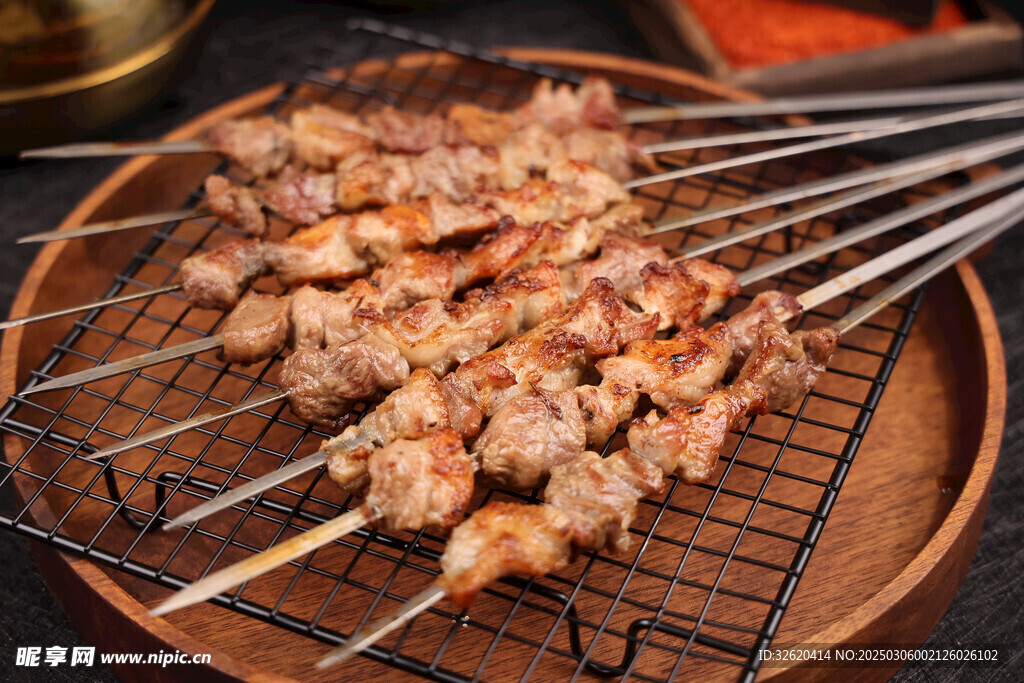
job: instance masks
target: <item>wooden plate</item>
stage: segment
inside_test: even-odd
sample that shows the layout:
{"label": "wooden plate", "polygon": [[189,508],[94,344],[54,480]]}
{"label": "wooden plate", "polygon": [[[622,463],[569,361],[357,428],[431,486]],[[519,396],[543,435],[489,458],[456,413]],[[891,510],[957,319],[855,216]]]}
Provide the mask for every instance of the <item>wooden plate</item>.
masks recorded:
{"label": "wooden plate", "polygon": [[[829,521],[776,636],[775,643],[919,643],[927,636],[956,592],[969,565],[982,525],[987,495],[1002,432],[1005,392],[1002,347],[989,302],[970,264],[959,263],[954,273],[935,282],[908,340]],[[123,679],[246,678],[336,678],[339,671],[319,674],[309,666],[328,649],[321,642],[206,603],[159,620],[148,617],[147,610],[169,594],[163,586],[35,544],[33,551],[43,573],[74,623],[101,652],[210,652],[214,657],[206,667],[113,667]],[[149,237],[139,232],[48,245],[43,249],[22,286],[11,312],[13,318],[79,301],[106,289],[115,266],[126,263]],[[217,160],[210,155],[134,159],[101,184],[61,225],[70,229],[87,222],[179,207]],[[514,58],[606,73],[619,82],[680,97],[733,98],[750,97],[675,68],[606,55],[548,50],[516,49],[505,52]],[[67,330],[66,320],[11,330],[4,337],[2,390],[12,394]],[[191,139],[212,122],[263,108],[282,88],[270,87],[222,106],[169,135],[170,139]],[[48,491],[33,503],[27,523],[52,530],[69,503],[60,492]],[[344,675],[354,681],[403,674],[382,664],[360,657],[345,666]],[[91,538],[96,531],[88,505],[61,521],[59,532],[72,538]],[[497,650],[481,673],[493,680],[515,669],[523,654],[511,646]],[[429,624],[417,622],[416,637],[406,647],[429,660],[437,639]],[[878,363],[849,352],[836,356],[844,370],[874,374]],[[761,678],[827,675],[828,670],[787,668],[762,669]],[[27,448],[23,438],[4,434],[7,461],[14,462]],[[545,680],[562,680],[567,670],[544,660],[533,676]],[[731,620],[759,629],[765,613],[749,613],[740,605]],[[800,482],[783,479],[770,493],[800,500]],[[207,561],[201,545],[182,558],[196,566],[174,568],[184,576]],[[141,547],[142,559],[158,557],[171,541],[158,535],[151,548]],[[258,547],[267,543],[272,530],[256,528],[244,541]],[[748,472],[730,481],[731,488],[757,487],[759,480]],[[141,468],[150,451],[121,455],[126,466]],[[31,498],[37,487],[24,477],[14,480],[23,499]],[[271,574],[265,589],[279,592],[290,573]],[[773,520],[801,537],[807,521]],[[893,669],[849,670],[870,679],[889,676]],[[472,661],[475,644],[456,641],[454,651]],[[765,434],[790,423],[773,416],[765,420]],[[106,416],[103,423],[125,431],[135,425]],[[494,605],[485,601],[471,613],[484,619]],[[692,566],[695,574],[717,571],[710,561]],[[870,347],[871,331],[859,330],[856,342]],[[97,469],[84,466],[75,476],[85,482]],[[729,581],[756,580],[739,569]],[[117,540],[117,524],[110,525],[105,541]],[[804,476],[828,477],[830,469],[804,472]],[[812,434],[805,438],[824,442],[839,437]],[[705,669],[698,659],[694,673],[714,674],[717,670]],[[710,530],[701,543],[715,544],[717,532]],[[40,455],[39,471],[55,466]],[[259,585],[247,590],[246,598],[261,594]],[[412,594],[414,579],[398,593]],[[788,565],[792,552],[774,561]],[[613,653],[599,653],[604,660],[618,659]],[[332,628],[346,627],[342,614]],[[680,495],[706,495],[693,488]],[[642,513],[638,527],[651,522]],[[193,406],[183,397],[178,408]],[[744,458],[757,461],[756,450]]]}

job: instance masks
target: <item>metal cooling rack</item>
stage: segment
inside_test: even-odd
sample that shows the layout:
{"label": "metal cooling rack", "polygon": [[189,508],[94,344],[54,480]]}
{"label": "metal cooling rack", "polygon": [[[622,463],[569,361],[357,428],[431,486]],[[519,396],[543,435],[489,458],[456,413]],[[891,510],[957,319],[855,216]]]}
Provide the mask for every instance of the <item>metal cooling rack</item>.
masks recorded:
{"label": "metal cooling rack", "polygon": [[[790,412],[752,419],[729,440],[715,482],[691,488],[674,483],[666,495],[643,503],[632,530],[635,549],[625,558],[586,553],[563,572],[536,580],[508,579],[485,591],[467,614],[443,604],[365,654],[397,668],[439,680],[621,676],[654,681],[686,674],[752,680],[759,666],[754,653],[771,642],[821,533],[921,303],[919,291],[906,306],[896,305],[846,339],[832,367],[813,392]],[[243,369],[203,357],[167,364],[65,392],[11,398],[0,412],[0,429],[21,439],[22,452],[8,454],[0,485],[29,492],[23,508],[0,518],[2,527],[174,589],[353,506],[320,472],[182,532],[164,535],[157,528],[172,514],[314,450],[323,434],[296,421],[285,406],[264,409],[96,464],[81,457],[113,441],[270,389],[280,358]],[[322,67],[291,83],[269,108],[280,115],[319,100],[353,112],[387,104],[424,113],[460,99],[502,109],[526,100],[538,76],[579,83],[581,74],[499,58],[477,49],[363,20],[323,53]],[[436,575],[444,540],[424,532],[387,534],[365,529],[213,601],[224,607],[333,645],[422,588]],[[180,296],[166,296],[83,315],[27,383],[212,333],[223,315],[190,309]],[[843,153],[785,160],[644,188],[637,195],[651,220],[697,210],[846,169],[860,162]],[[174,282],[180,259],[233,236],[211,219],[165,225],[114,280],[106,295]],[[723,250],[711,259],[740,271],[897,207],[921,191],[909,192]],[[897,235],[855,248],[765,282],[764,287],[800,292],[927,228],[921,223]],[[752,122],[732,121],[638,125],[632,133],[638,143],[737,130]],[[887,283],[866,286],[800,321],[804,328],[832,323]],[[674,245],[687,245],[774,214],[770,211],[697,226],[673,237]],[[659,95],[622,87],[618,94],[629,105],[663,102]],[[738,149],[684,152],[672,160],[684,166]],[[478,505],[495,498],[536,502],[535,495],[491,491],[478,495]],[[754,292],[744,292],[721,314],[725,317],[746,305]],[[247,181],[243,173],[224,164],[220,171]],[[36,514],[44,497],[50,512]]]}

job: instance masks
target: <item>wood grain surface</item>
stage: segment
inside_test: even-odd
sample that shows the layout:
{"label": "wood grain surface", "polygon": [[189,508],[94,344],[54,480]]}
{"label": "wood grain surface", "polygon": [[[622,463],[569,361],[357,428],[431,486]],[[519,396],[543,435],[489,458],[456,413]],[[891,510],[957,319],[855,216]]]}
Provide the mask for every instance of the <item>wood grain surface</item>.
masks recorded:
{"label": "wood grain surface", "polygon": [[[1001,344],[986,297],[968,263],[934,285],[892,377],[827,526],[776,637],[776,643],[922,642],[956,593],[976,544],[1002,428],[1005,388]],[[208,603],[154,620],[145,611],[170,594],[166,587],[37,545],[34,551],[44,575],[79,629],[105,650],[213,652],[213,662],[202,675],[220,678],[330,680],[342,671],[317,672],[310,665],[329,648],[322,642]],[[751,513],[750,526],[801,539],[809,521],[792,508],[815,510],[822,488],[806,482],[828,479],[835,461],[812,454],[811,449],[840,450],[847,434],[782,415],[758,418],[758,443],[744,445],[741,462],[726,463],[731,494],[716,502],[716,520],[702,529],[696,552],[669,601],[670,612],[686,615],[699,611],[708,594],[697,587],[712,583],[723,569],[723,551],[737,540],[736,526]],[[124,263],[149,238],[142,232],[48,245],[39,255],[12,309],[12,318],[64,305],[109,287],[112,265]],[[133,159],[99,187],[60,226],[177,207],[217,161],[211,156]],[[789,566],[796,546],[766,542],[762,534],[746,533],[710,607],[706,635],[736,638],[717,624],[761,625],[778,588],[778,576],[763,565]],[[403,655],[431,660],[441,634],[451,635],[443,666],[462,675],[499,679],[520,668],[534,651],[510,637],[488,655],[489,639],[452,632],[452,620],[443,613],[422,616],[403,643]],[[605,72],[618,81],[680,97],[749,97],[681,70],[623,58],[565,51],[508,50],[510,57]],[[674,573],[681,550],[670,540],[694,533],[693,515],[664,514],[642,562],[649,574],[630,578],[629,597],[638,610],[616,609],[609,626],[623,630],[644,608],[663,599],[664,583],[655,576]],[[321,625],[348,633],[369,608],[371,592],[347,592],[324,603],[331,582],[308,570],[279,610],[306,619],[329,606]],[[66,320],[8,331],[2,348],[2,389],[12,394],[67,329]],[[865,327],[851,332],[850,343],[877,353],[839,352],[834,366],[847,374],[827,374],[818,390],[860,401],[872,384],[852,377],[875,374],[888,337]],[[111,506],[84,499],[57,529],[73,539],[93,539],[127,552],[136,530],[104,523]],[[281,527],[274,519],[249,519],[213,566],[219,568],[269,544]],[[613,594],[625,574],[617,564],[581,561],[540,585],[566,591],[564,580],[580,578]],[[37,448],[28,467],[42,475],[55,472],[99,492],[95,465],[64,461],[60,452]],[[258,110],[280,91],[275,86],[227,104],[173,133],[171,139],[190,139],[214,121]],[[169,575],[192,579],[204,570],[220,544],[194,534],[166,569]],[[115,433],[152,426],[130,411],[99,413],[106,401],[80,396],[73,408],[81,416],[92,415]],[[482,597],[469,616],[499,629],[519,591],[503,586]],[[71,493],[50,487],[32,505],[31,514],[41,528],[51,529],[75,500]],[[297,572],[288,565],[248,585],[242,598],[256,604],[273,604]],[[157,398],[157,388],[136,381],[126,389],[140,406],[159,399],[162,413],[184,415],[196,406],[188,393]],[[397,551],[382,550],[378,560],[361,555],[348,578],[376,588],[393,569]],[[637,671],[660,676],[675,663],[674,639],[656,634]],[[148,534],[129,553],[134,562],[159,564],[182,535]],[[833,401],[810,399],[802,416],[827,424],[850,424],[857,411]],[[150,470],[153,451],[128,452],[117,462],[130,472],[182,469],[181,461],[166,451]],[[384,664],[359,657],[346,665],[342,674],[353,681],[407,676]],[[357,557],[359,544],[337,544],[316,553],[309,567],[337,568]],[[535,638],[553,625],[545,610],[535,609],[511,622],[509,633]],[[792,442],[777,466],[794,477],[773,476],[764,497],[789,506],[750,505],[787,434]],[[195,667],[159,669],[118,668],[125,680],[195,678]],[[581,619],[600,623],[610,601],[594,591],[575,600]],[[230,466],[244,453],[224,442],[196,472],[217,480],[215,465]],[[431,579],[421,571],[401,571],[388,588],[393,595],[409,596]],[[561,681],[572,669],[566,657],[542,657],[533,678]],[[699,510],[714,488],[680,488],[669,495]],[[762,669],[761,678],[827,677],[829,670]],[[596,660],[618,663],[622,640],[603,639],[594,652]],[[182,301],[168,297],[151,304],[153,314],[173,319],[185,309]],[[202,523],[209,533],[228,534],[239,515],[230,512]],[[138,487],[127,498],[138,509],[154,509],[153,487]],[[264,428],[266,420],[257,416],[230,423],[240,438]],[[686,673],[713,677],[720,673],[711,660],[691,657]],[[253,476],[280,464],[254,452],[242,471]],[[5,433],[5,456],[13,463],[26,448],[24,440]],[[175,440],[174,453],[208,444],[209,436],[191,435]],[[634,526],[642,531],[653,525],[659,507],[644,505]],[[31,499],[39,486],[29,478],[14,478],[22,498]],[[183,494],[170,499],[172,516],[196,500]],[[314,491],[326,500],[340,502],[341,496],[322,481]],[[58,368],[62,374],[91,364],[70,356]],[[187,338],[147,338],[147,329],[134,329],[137,338],[169,345]],[[878,680],[892,671],[865,668],[848,673]],[[150,263],[138,279],[158,281],[162,266]],[[551,641],[554,648],[569,649],[564,624]],[[758,594],[762,604],[729,597],[729,590]],[[124,343],[111,358],[140,353],[138,345]],[[82,338],[86,350],[101,351],[104,341]],[[208,323],[213,312],[193,312],[195,325]],[[116,327],[122,312],[110,311],[102,324]],[[40,400],[58,408],[66,398],[58,393]],[[386,598],[373,614],[389,612],[397,603]],[[160,256],[173,262],[175,246],[162,245]],[[177,368],[156,368],[152,374],[170,379]],[[269,430],[261,442],[272,448],[277,437]],[[899,320],[896,310],[884,312],[881,322]],[[360,66],[369,73],[386,65],[370,62]],[[311,509],[330,515],[331,506],[313,504]],[[134,483],[128,475],[117,475],[124,488]],[[595,630],[583,627],[582,636],[588,644]],[[184,387],[202,377],[177,377]]]}

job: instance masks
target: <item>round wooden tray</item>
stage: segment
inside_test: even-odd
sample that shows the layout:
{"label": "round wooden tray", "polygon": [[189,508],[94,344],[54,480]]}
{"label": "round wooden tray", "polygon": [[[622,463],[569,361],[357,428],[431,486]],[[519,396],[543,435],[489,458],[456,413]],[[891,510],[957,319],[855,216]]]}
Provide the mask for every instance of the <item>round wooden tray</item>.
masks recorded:
{"label": "round wooden tray", "polygon": [[[1002,432],[1006,388],[1001,343],[989,302],[970,264],[965,262],[934,284],[902,354],[826,528],[776,636],[775,643],[917,643],[923,641],[952,600],[969,566],[982,526],[990,482]],[[313,640],[206,603],[162,619],[149,618],[146,610],[168,594],[164,587],[34,544],[33,553],[49,584],[84,637],[105,652],[209,652],[213,663],[204,667],[113,667],[125,680],[202,678],[215,679],[336,678],[338,671],[318,675],[309,665],[328,648]],[[10,316],[17,317],[83,300],[85,293],[100,293],[110,281],[112,264],[123,264],[148,238],[139,232],[48,245],[43,249],[21,287]],[[60,227],[70,229],[90,221],[177,208],[217,160],[210,156],[133,159],[100,185],[68,217]],[[698,91],[715,98],[751,97],[675,68],[600,54],[511,48],[504,53],[517,59],[604,72],[619,82],[672,94]],[[12,394],[69,326],[65,320],[9,330],[2,343],[2,391]],[[224,105],[167,136],[171,139],[191,139],[210,123],[261,108],[282,90],[270,87]],[[379,663],[359,658],[345,666],[346,679],[359,680],[406,675]],[[823,669],[765,668],[759,677],[824,677],[836,673]],[[43,528],[52,528],[55,516],[44,495],[30,512]],[[11,462],[25,450],[22,439],[5,434],[5,455]],[[859,677],[878,679],[890,676],[894,669],[844,670]]]}

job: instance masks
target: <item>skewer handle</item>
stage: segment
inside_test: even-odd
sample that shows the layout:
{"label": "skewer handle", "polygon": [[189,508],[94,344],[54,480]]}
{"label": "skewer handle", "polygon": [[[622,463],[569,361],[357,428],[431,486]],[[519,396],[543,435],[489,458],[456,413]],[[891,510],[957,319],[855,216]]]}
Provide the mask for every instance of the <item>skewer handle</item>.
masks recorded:
{"label": "skewer handle", "polygon": [[727,218],[748,212],[844,190],[857,186],[890,179],[894,176],[919,172],[930,168],[951,170],[988,161],[1024,149],[1024,133],[1013,132],[991,137],[979,142],[970,142],[933,152],[818,179],[792,187],[784,187],[736,204],[711,208],[682,217],[669,218],[656,222],[653,234],[679,229],[722,218]]}
{"label": "skewer handle", "polygon": [[836,323],[835,327],[843,334],[862,323],[875,313],[881,310],[897,299],[903,296],[968,255],[985,243],[1024,220],[1024,216],[1018,211],[1014,211],[994,224],[962,239],[906,275],[852,311]]}
{"label": "skewer handle", "polygon": [[36,314],[16,319],[0,322],[0,331],[23,325],[55,318],[85,312],[97,308],[133,301],[179,290],[183,287],[177,283],[126,294],[56,310]]}
{"label": "skewer handle", "polygon": [[1017,191],[900,246],[796,297],[804,311],[834,298],[907,263],[980,229],[988,227],[995,221],[999,221],[1009,214],[1016,216],[1024,207],[1024,190]]}
{"label": "skewer handle", "polygon": [[131,156],[147,154],[184,154],[217,151],[203,140],[185,140],[181,141],[112,142],[78,143],[21,151],[20,159],[43,158],[71,158],[113,156]]}
{"label": "skewer handle", "polygon": [[1012,81],[881,91],[876,91],[768,99],[754,102],[729,102],[636,108],[626,111],[623,118],[625,123],[641,123],[671,120],[688,120],[744,116],[777,115],[856,110],[928,106],[1012,99],[1024,96],[1024,83]]}
{"label": "skewer handle", "polygon": [[99,234],[103,234],[203,217],[213,215],[208,209],[193,208],[184,210],[152,214],[89,224],[74,229],[40,232],[18,238],[15,243],[19,244],[48,242],[84,237]]}
{"label": "skewer handle", "polygon": [[742,287],[783,272],[814,259],[833,253],[839,250],[955,205],[1024,181],[1024,163],[988,179],[976,181],[956,189],[910,205],[896,212],[881,217],[854,228],[840,232],[834,236],[814,243],[797,251],[787,254],[737,275],[737,281]]}
{"label": "skewer handle", "polygon": [[740,166],[856,143],[983,118],[988,116],[1024,112],[1024,99],[1016,99],[1011,101],[992,103],[949,112],[935,113],[906,119],[897,124],[881,129],[856,131],[842,135],[814,140],[737,157],[687,167],[652,175],[623,183],[623,187],[629,189]]}
{"label": "skewer handle", "polygon": [[[24,395],[72,387],[106,378],[123,373],[141,369],[172,360],[220,347],[225,341],[222,333],[138,356],[103,365],[49,380],[21,391],[19,395]],[[105,305],[112,300],[105,300],[100,302],[94,302],[93,306]],[[149,290],[146,295],[155,290]]]}
{"label": "skewer handle", "polygon": [[[218,496],[180,515],[164,525],[163,530],[167,531],[193,523],[217,512],[256,496],[306,472],[319,468],[326,462],[330,454],[327,450],[321,450],[285,466],[266,475],[259,477]],[[365,441],[354,440],[348,444],[353,449],[365,443]]]}
{"label": "skewer handle", "polygon": [[411,598],[401,609],[376,621],[365,630],[353,636],[345,645],[338,647],[317,663],[317,667],[321,669],[332,666],[365,649],[389,633],[404,625],[436,603],[445,597],[446,591],[439,586],[434,585]]}
{"label": "skewer handle", "polygon": [[248,399],[237,404],[199,415],[193,417],[187,420],[128,439],[96,452],[85,459],[89,460],[95,460],[117,454],[127,450],[175,436],[183,432],[231,417],[284,399],[288,396],[285,391],[278,389]]}
{"label": "skewer handle", "polygon": [[373,512],[364,505],[287,540],[204,578],[182,589],[150,612],[150,616],[159,616],[209,599],[233,587],[309,553],[375,520]]}

